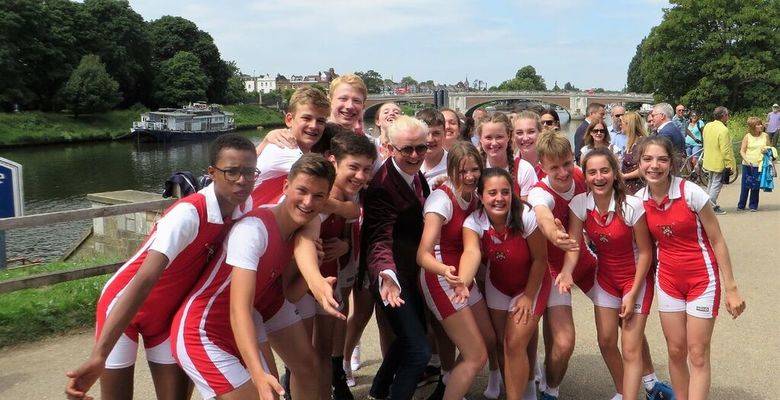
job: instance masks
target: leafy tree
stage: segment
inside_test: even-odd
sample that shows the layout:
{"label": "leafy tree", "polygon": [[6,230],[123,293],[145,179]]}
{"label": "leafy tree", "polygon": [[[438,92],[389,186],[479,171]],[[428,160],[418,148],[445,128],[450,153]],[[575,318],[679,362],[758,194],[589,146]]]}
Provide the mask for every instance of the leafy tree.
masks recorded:
{"label": "leafy tree", "polygon": [[381,75],[377,72],[373,70],[369,70],[364,73],[362,72],[356,72],[355,74],[362,78],[367,87],[368,93],[380,93],[382,89],[383,85],[383,80]]}
{"label": "leafy tree", "polygon": [[233,61],[227,63],[228,67],[231,72],[231,76],[228,80],[223,100],[224,104],[232,104],[255,101],[256,97],[255,95],[247,92],[239,69]]}
{"label": "leafy tree", "polygon": [[276,89],[262,95],[262,105],[267,106],[281,106],[282,100],[282,93],[277,89]]}
{"label": "leafy tree", "polygon": [[199,59],[201,68],[208,78],[207,98],[211,101],[229,103],[228,96],[233,96],[228,91],[228,81],[232,75],[232,70],[227,62],[222,60],[219,51],[210,35],[199,29],[195,23],[182,17],[164,16],[149,23],[149,35],[152,46],[152,62],[155,67],[159,68],[160,63],[171,58],[179,51],[186,51],[195,54]]}
{"label": "leafy tree", "polygon": [[535,69],[533,66],[527,65],[518,70],[514,78],[503,82],[498,87],[498,91],[543,91],[547,89],[543,78],[537,74]]}
{"label": "leafy tree", "polygon": [[777,0],[673,0],[669,9],[665,10],[663,21],[651,31],[635,55],[639,67],[630,69],[629,82],[631,90],[641,83],[643,89],[650,89],[658,99],[673,103],[679,102],[700,109],[711,109],[721,104],[735,110],[749,109],[773,103],[780,92],[780,40],[777,32],[777,22],[780,18],[780,10]]}
{"label": "leafy tree", "polygon": [[552,90],[552,91],[556,92],[560,92],[561,90],[561,89],[558,85],[557,81],[555,81],[554,86]]}
{"label": "leafy tree", "polygon": [[79,23],[77,19],[81,4],[63,0],[55,0],[43,2],[38,0],[10,0],[0,2],[0,106],[5,109],[11,109],[15,103],[27,108],[40,108],[52,111],[56,106],[55,101],[57,92],[66,81],[84,53],[81,45]]}
{"label": "leafy tree", "polygon": [[572,84],[569,82],[565,82],[563,90],[566,91],[580,91],[580,89],[576,87]]}
{"label": "leafy tree", "polygon": [[418,83],[415,79],[410,76],[407,76],[403,77],[400,83],[403,85],[407,86],[412,85],[417,85]]}
{"label": "leafy tree", "polygon": [[77,67],[73,72],[61,92],[62,98],[77,119],[80,114],[108,111],[122,100],[118,90],[120,85],[106,72],[105,66],[97,55],[85,55]]}
{"label": "leafy tree", "polygon": [[194,54],[184,51],[180,51],[170,59],[162,62],[155,82],[156,91],[155,96],[156,101],[163,106],[179,106],[189,102],[203,100],[206,95],[206,90],[208,86],[208,79],[199,66],[199,59]]}
{"label": "leafy tree", "polygon": [[637,45],[636,52],[628,66],[626,89],[630,92],[635,92],[640,93],[649,92],[653,91],[645,83],[640,69],[643,57],[643,52],[642,50],[646,40],[646,37]]}
{"label": "leafy tree", "polygon": [[105,64],[108,72],[118,83],[123,96],[122,106],[128,106],[138,102],[147,102],[150,96],[153,76],[150,62],[151,48],[146,24],[141,16],[132,9],[127,0],[85,0],[80,10],[79,18],[83,44],[86,52],[98,55]]}

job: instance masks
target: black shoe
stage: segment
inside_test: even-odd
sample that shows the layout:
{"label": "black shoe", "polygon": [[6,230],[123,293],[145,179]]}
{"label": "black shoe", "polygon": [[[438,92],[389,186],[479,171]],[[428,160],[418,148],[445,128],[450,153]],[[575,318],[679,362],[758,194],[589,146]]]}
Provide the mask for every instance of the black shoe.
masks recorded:
{"label": "black shoe", "polygon": [[431,394],[427,399],[428,400],[442,400],[446,389],[446,385],[442,382],[442,377],[440,376],[438,380],[437,385],[433,392]]}
{"label": "black shoe", "polygon": [[343,367],[343,357],[331,357],[332,367],[332,376],[333,400],[355,400],[346,382],[346,376]]}
{"label": "black shoe", "polygon": [[437,381],[437,379],[440,379],[441,371],[440,367],[436,367],[431,365],[427,365],[423,373],[418,381],[417,387],[418,388]]}
{"label": "black shoe", "polygon": [[281,382],[280,382],[283,387],[285,391],[284,398],[286,400],[291,400],[291,397],[290,392],[291,394],[290,385],[290,370],[285,366],[284,374],[283,374],[281,378]]}

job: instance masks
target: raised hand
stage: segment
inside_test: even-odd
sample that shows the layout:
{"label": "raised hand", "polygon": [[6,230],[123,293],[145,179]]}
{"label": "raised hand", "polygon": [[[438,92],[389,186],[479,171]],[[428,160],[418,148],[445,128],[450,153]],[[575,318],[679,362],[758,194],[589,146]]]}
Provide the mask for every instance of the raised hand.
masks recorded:
{"label": "raised hand", "polygon": [[560,220],[557,218],[555,219],[556,231],[555,236],[553,242],[554,245],[562,250],[567,251],[579,251],[579,243],[571,238]]}

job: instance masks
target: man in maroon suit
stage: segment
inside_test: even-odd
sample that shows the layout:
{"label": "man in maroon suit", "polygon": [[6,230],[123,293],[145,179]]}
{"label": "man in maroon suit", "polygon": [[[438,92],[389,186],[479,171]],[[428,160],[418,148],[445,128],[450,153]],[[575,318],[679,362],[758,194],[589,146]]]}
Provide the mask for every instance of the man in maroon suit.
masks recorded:
{"label": "man in maroon suit", "polygon": [[411,117],[402,116],[397,118],[389,128],[387,148],[390,156],[376,173],[365,193],[361,251],[361,268],[368,271],[372,291],[384,307],[384,311],[396,337],[389,349],[375,377],[370,393],[371,397],[378,399],[408,400],[412,398],[417,383],[431,355],[431,350],[426,339],[426,326],[424,314],[424,301],[418,289],[417,282],[420,267],[416,264],[416,253],[423,230],[423,204],[429,193],[429,188],[420,169],[427,151],[426,142],[428,128],[424,123]]}

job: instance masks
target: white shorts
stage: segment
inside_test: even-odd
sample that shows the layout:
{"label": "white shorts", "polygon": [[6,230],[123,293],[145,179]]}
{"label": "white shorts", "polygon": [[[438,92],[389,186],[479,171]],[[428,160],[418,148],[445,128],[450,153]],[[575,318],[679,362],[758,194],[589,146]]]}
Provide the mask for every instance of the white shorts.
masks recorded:
{"label": "white shorts", "polygon": [[658,312],[685,312],[690,316],[706,319],[716,318],[719,304],[719,296],[720,284],[709,285],[705,291],[695,298],[686,300],[673,297],[664,291],[660,285],[656,284],[656,288],[658,295]]}
{"label": "white shorts", "polygon": [[454,295],[454,291],[443,276],[435,274],[428,273],[422,268],[419,275],[419,282],[427,305],[436,318],[440,321],[449,317],[467,306],[473,306],[483,299],[483,297],[477,285],[473,285],[469,290],[470,294],[466,303],[454,303],[450,298]]}
{"label": "white shorts", "polygon": [[271,317],[266,321],[262,321],[266,332],[270,335],[276,332],[293,325],[302,320],[298,309],[295,304],[292,303],[285,299],[279,310]]}
{"label": "white shorts", "polygon": [[[230,392],[230,386],[234,390],[249,381],[251,377],[249,372],[237,357],[223,350],[213,343],[205,343],[204,348],[212,362],[200,366],[202,370],[196,368],[184,351],[178,351],[181,361],[181,366],[193,382],[198,391],[204,399],[213,399],[218,395],[222,395]],[[266,373],[270,372],[266,359],[260,351],[260,358],[263,368]]]}
{"label": "white shorts", "polygon": [[294,304],[298,312],[298,314],[302,320],[308,319],[314,317],[317,312],[317,303],[313,296],[307,293],[296,302]]}
{"label": "white shorts", "polygon": [[[551,283],[547,304],[547,308],[558,306],[563,306],[572,307],[572,297],[571,293],[567,293],[561,294],[558,289],[558,288],[553,279],[550,279]],[[593,299],[595,284],[589,291],[584,293],[589,298]]]}
{"label": "white shorts", "polygon": [[[610,292],[602,286],[597,278],[590,296],[595,306],[613,309],[620,309],[622,305],[622,298]],[[652,304],[653,297],[652,286],[648,289],[648,278],[643,282],[634,304],[634,313],[649,315],[650,308]],[[622,288],[612,288],[613,292],[619,291]],[[619,292],[627,292],[625,289]],[[629,285],[626,289],[630,288]]]}
{"label": "white shorts", "polygon": [[358,270],[358,264],[355,260],[350,260],[347,265],[342,268],[338,269],[337,283],[338,288],[349,288],[353,286],[356,281],[356,278]]}
{"label": "white shorts", "polygon": [[[488,308],[496,310],[508,311],[513,308],[518,300],[524,293],[520,293],[512,297],[509,296],[498,290],[492,283],[488,273],[488,277],[485,281],[486,298]],[[544,285],[539,291],[534,298],[532,306],[532,311],[533,315],[540,316],[544,313],[545,305],[548,296]],[[543,281],[543,285],[547,282]]]}
{"label": "white shorts", "polygon": [[[122,369],[135,365],[139,343],[128,336],[123,333],[106,359],[105,366],[106,369]],[[146,359],[150,362],[160,364],[176,364],[176,361],[172,355],[170,337],[163,342],[151,348],[145,348]]]}

